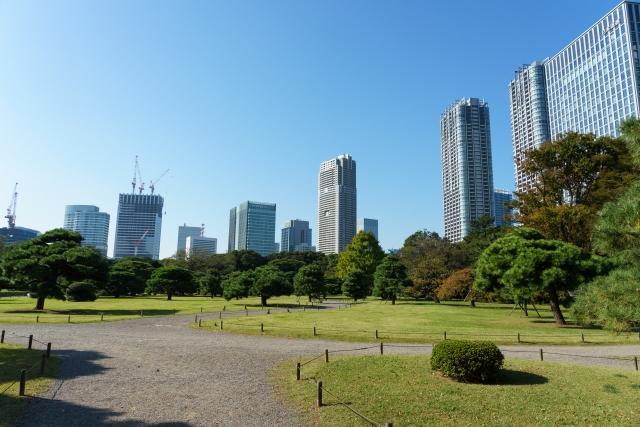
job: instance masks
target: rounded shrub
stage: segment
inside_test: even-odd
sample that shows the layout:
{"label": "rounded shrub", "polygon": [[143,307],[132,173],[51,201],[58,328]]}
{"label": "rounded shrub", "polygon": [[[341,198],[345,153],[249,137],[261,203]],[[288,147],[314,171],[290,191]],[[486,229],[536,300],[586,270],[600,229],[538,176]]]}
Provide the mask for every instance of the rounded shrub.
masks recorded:
{"label": "rounded shrub", "polygon": [[66,298],[71,301],[81,302],[82,301],[95,301],[97,298],[96,289],[93,283],[85,281],[81,281],[79,282],[74,282],[69,285],[66,290]]}
{"label": "rounded shrub", "polygon": [[431,365],[432,369],[452,378],[459,380],[472,382],[477,381],[483,382],[495,377],[503,365],[504,357],[500,350],[494,343],[486,341],[477,341],[445,340],[434,346],[431,358]]}

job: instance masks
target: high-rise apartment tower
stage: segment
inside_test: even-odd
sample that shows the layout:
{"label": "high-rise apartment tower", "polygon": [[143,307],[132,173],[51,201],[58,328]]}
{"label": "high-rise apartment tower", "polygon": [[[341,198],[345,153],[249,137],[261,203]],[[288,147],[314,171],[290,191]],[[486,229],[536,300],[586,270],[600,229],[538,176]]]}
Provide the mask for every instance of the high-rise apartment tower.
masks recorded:
{"label": "high-rise apartment tower", "polygon": [[83,238],[82,245],[90,246],[96,248],[103,256],[107,256],[110,215],[104,212],[100,212],[98,206],[86,205],[68,205],[65,209],[65,213],[63,227],[68,230],[79,232]]}

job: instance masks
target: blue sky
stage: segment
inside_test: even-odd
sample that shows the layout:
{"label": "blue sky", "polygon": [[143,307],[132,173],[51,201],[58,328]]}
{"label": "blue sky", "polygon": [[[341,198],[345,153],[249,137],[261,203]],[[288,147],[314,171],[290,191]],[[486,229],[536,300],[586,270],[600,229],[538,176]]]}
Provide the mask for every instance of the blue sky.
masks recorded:
{"label": "blue sky", "polygon": [[494,179],[496,187],[513,189],[507,83],[520,65],[552,55],[612,8],[618,1],[576,0],[522,2],[516,1],[286,1],[41,1],[0,1],[0,208],[8,204],[14,181],[19,183],[17,225],[43,230],[61,226],[66,204],[94,204],[111,214],[110,247],[112,251],[119,192],[129,192],[135,154],[140,156],[142,177],[147,181],[170,169],[155,191],[165,197],[161,257],[175,253],[178,225],[206,223],[207,235],[219,238],[219,248],[226,249],[229,208],[247,199],[277,203],[277,241],[281,224],[292,217],[310,220],[315,230],[317,172],[321,161],[349,152],[358,164],[358,215],[380,219],[380,240],[384,248],[399,248],[406,237],[418,229],[443,230],[439,152],[439,115],[452,101],[467,96],[487,99],[491,112]]}

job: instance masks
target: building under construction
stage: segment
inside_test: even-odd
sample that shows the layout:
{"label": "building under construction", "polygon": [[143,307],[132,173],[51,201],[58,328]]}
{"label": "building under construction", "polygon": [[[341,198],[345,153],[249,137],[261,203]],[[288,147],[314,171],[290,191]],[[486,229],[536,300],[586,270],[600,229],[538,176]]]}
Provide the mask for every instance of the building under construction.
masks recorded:
{"label": "building under construction", "polygon": [[161,196],[153,194],[120,194],[119,199],[114,250],[114,259],[132,256],[148,257],[155,260],[159,259],[163,205],[164,201]]}
{"label": "building under construction", "polygon": [[23,227],[16,226],[16,215],[17,195],[18,197],[17,188],[18,184],[16,182],[12,193],[9,206],[7,209],[5,217],[8,221],[8,227],[0,228],[0,241],[2,244],[9,245],[29,240],[39,235],[39,231]]}

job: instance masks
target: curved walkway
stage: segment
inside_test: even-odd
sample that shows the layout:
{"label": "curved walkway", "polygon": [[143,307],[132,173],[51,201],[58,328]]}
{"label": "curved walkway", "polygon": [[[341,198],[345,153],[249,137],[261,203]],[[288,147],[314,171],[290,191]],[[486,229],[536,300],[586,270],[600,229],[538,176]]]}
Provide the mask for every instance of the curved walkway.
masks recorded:
{"label": "curved walkway", "polygon": [[[49,392],[31,402],[23,425],[98,426],[102,425],[133,426],[143,425],[190,426],[202,425],[257,426],[269,425],[292,426],[301,424],[295,414],[278,401],[268,380],[268,371],[281,361],[299,356],[303,359],[320,354],[326,349],[335,350],[372,346],[372,343],[359,343],[236,335],[228,333],[211,333],[188,327],[187,323],[193,321],[193,316],[172,316],[113,322],[70,325],[64,324],[7,325],[0,328],[19,335],[33,334],[39,340],[53,343],[54,353],[63,360],[60,377]],[[613,355],[621,356],[640,355],[640,345],[626,346],[553,346],[545,350],[545,360],[619,367],[633,369],[633,362],[558,355],[550,353],[568,353],[586,356]],[[539,359],[538,347],[502,346],[508,357]],[[402,345],[385,345],[385,354],[430,353],[430,346]],[[26,342],[23,338],[7,335],[7,342]],[[375,348],[355,354],[376,353],[380,350]],[[238,315],[243,313],[226,313],[226,317]]]}

